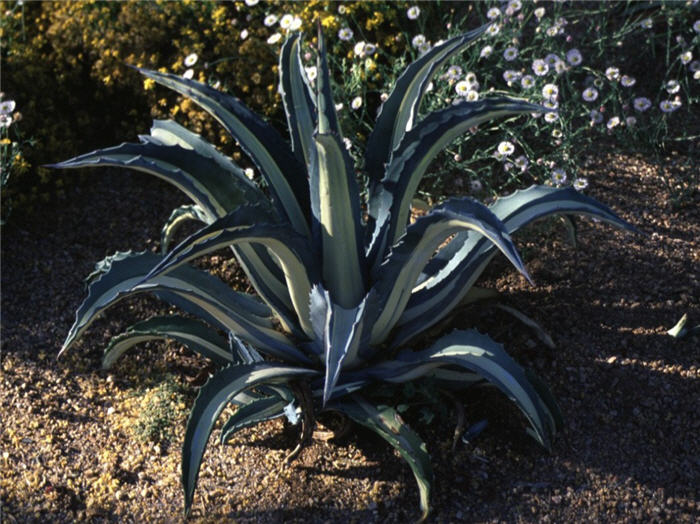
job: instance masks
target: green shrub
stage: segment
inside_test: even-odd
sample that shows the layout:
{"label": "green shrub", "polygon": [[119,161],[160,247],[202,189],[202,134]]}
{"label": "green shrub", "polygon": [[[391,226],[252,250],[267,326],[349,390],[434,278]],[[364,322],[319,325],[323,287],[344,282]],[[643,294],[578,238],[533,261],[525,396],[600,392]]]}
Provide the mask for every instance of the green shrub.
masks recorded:
{"label": "green shrub", "polygon": [[[319,31],[315,85],[313,89],[303,64],[300,34],[292,34],[281,47],[279,87],[291,137],[291,148],[274,128],[236,99],[203,83],[177,75],[142,69],[143,76],[187,97],[213,116],[240,145],[257,169],[252,176],[202,138],[171,120],[156,120],[149,135],[136,144],[127,143],[76,157],[54,167],[75,168],[109,165],[141,170],[171,182],[194,202],[175,210],[163,229],[163,253],[119,253],[99,263],[90,278],[89,295],[79,310],[61,351],[68,349],[102,311],[123,298],[147,291],[205,321],[179,316],[157,317],[136,324],[110,342],[103,361],[107,367],[136,343],[157,338],[174,338],[221,366],[199,392],[189,419],[183,447],[182,465],[186,512],[191,507],[202,456],[216,420],[230,402],[239,406],[222,428],[222,442],[242,428],[282,415],[301,427],[300,443],[288,458],[293,458],[311,435],[317,415],[331,410],[373,430],[398,450],[411,468],[418,484],[423,519],[428,515],[432,472],[426,446],[382,395],[373,395],[375,386],[395,386],[398,397],[403,383],[427,377],[440,387],[461,388],[489,383],[511,398],[529,421],[529,432],[542,446],[549,447],[561,422],[555,401],[540,380],[509,357],[502,345],[475,330],[458,330],[438,338],[426,348],[411,347],[418,336],[445,318],[459,302],[480,298],[472,284],[499,250],[529,280],[510,235],[536,219],[553,214],[586,214],[627,229],[634,229],[604,206],[572,189],[533,186],[486,206],[468,197],[449,199],[409,225],[411,203],[420,181],[437,155],[456,138],[483,123],[547,109],[521,100],[500,96],[456,103],[420,118],[417,113],[430,82],[446,62],[488,29],[484,26],[433,47],[408,66],[381,107],[366,147],[363,168],[367,183],[363,192],[342,134],[332,94],[325,47]],[[229,245],[257,292],[257,296],[234,291],[212,275],[185,263]],[[168,253],[168,239],[184,220],[203,221],[203,227]],[[269,197],[260,189],[264,180]]]}

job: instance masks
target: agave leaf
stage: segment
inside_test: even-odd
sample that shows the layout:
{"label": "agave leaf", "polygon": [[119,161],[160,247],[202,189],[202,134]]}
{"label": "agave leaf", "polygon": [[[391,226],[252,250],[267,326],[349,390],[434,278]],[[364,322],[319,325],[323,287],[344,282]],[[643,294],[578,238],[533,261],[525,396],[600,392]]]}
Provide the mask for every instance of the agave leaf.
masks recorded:
{"label": "agave leaf", "polygon": [[409,465],[415,477],[419,489],[420,505],[422,512],[421,521],[425,519],[429,512],[430,489],[433,477],[433,471],[425,444],[420,438],[401,418],[398,412],[389,406],[381,405],[375,406],[358,395],[353,396],[334,402],[332,408],[344,413],[355,422],[368,428],[376,433],[394,447]]}
{"label": "agave leaf", "polygon": [[318,280],[307,239],[297,234],[287,226],[276,224],[256,224],[256,209],[241,207],[187,238],[162,260],[148,275],[146,279],[151,279],[159,274],[171,271],[188,261],[224,247],[241,243],[245,244],[258,243],[267,247],[277,258],[283,269],[292,302],[302,329],[310,338],[314,335],[309,320],[309,304],[308,299],[311,289],[311,283]]}
{"label": "agave leaf", "polygon": [[489,27],[485,25],[472,31],[453,38],[435,47],[408,66],[397,81],[394,88],[385,102],[381,106],[376,123],[367,143],[365,163],[365,168],[372,182],[379,182],[384,175],[384,167],[389,161],[393,150],[397,147],[405,132],[411,129],[416,119],[423,96],[428,85],[438,68],[447,60],[484,32]]}
{"label": "agave leaf", "polygon": [[406,230],[405,234],[379,269],[376,286],[379,295],[386,298],[383,309],[372,330],[371,344],[376,345],[385,340],[403,312],[411,296],[413,286],[425,265],[432,256],[436,248],[452,235],[465,229],[478,232],[500,249],[519,271],[529,279],[528,275],[514,245],[503,224],[486,206],[469,198],[449,199],[429,214],[420,218]]}
{"label": "agave leaf", "polygon": [[318,111],[317,134],[333,134],[340,138],[341,132],[332,96],[331,86],[324,38],[319,24],[318,32],[317,79],[317,107]]}
{"label": "agave leaf", "polygon": [[365,264],[362,245],[362,231],[359,201],[359,193],[351,163],[337,135],[318,134],[314,137],[317,159],[313,166],[310,183],[315,197],[318,198],[318,216],[314,215],[314,219],[320,225],[313,231],[320,231],[320,242],[323,260],[323,277],[325,285],[332,297],[334,302],[345,308],[351,308],[358,305],[365,294],[364,270]]}
{"label": "agave leaf", "polygon": [[362,341],[363,327],[365,316],[366,299],[361,302],[358,307],[347,309],[333,303],[328,292],[321,287],[316,286],[312,289],[310,310],[312,325],[316,336],[322,346],[325,357],[325,372],[323,396],[324,407],[333,392],[343,366],[351,367],[357,363],[360,345]]}
{"label": "agave leaf", "polygon": [[150,340],[167,339],[173,339],[186,346],[191,350],[210,359],[220,366],[229,365],[232,361],[232,357],[228,347],[227,341],[204,323],[177,315],[155,317],[133,324],[124,332],[112,338],[104,353],[102,363],[103,369],[108,369],[123,353],[136,344]]}
{"label": "agave leaf", "polygon": [[309,194],[305,169],[298,161],[285,142],[275,129],[250,110],[238,99],[216,90],[205,84],[171,74],[136,68],[145,76],[164,86],[190,98],[213,116],[240,143],[241,147],[253,161],[268,184],[277,204],[297,232],[303,235],[308,235]]}
{"label": "agave leaf", "polygon": [[260,385],[284,383],[313,376],[319,372],[313,370],[295,367],[259,363],[255,364],[231,366],[217,371],[201,389],[191,411],[184,439],[182,459],[182,480],[185,498],[185,514],[189,513],[193,498],[202,458],[213,426],[224,407],[240,392]]}
{"label": "agave leaf", "polygon": [[226,422],[222,428],[220,442],[223,444],[229,441],[236,432],[264,421],[275,419],[284,415],[284,407],[289,404],[289,400],[282,399],[278,396],[261,398],[255,398],[244,404],[239,405],[236,411]]}
{"label": "agave leaf", "polygon": [[191,220],[198,221],[206,224],[210,223],[210,219],[201,207],[196,205],[184,205],[177,208],[173,211],[161,231],[161,254],[166,255],[172,237],[182,224]]}
{"label": "agave leaf", "polygon": [[[237,197],[226,203],[226,211],[229,211],[241,203],[265,203],[266,199],[255,183],[249,179],[244,170],[229,157],[222,153],[214,146],[199,135],[190,131],[173,120],[154,120],[150,135],[139,135],[140,141],[168,145],[178,145],[185,149],[191,150],[212,161],[218,166],[218,170],[229,174],[230,178],[221,177],[225,182],[223,189],[217,183],[213,189],[218,193],[220,191],[231,192],[230,182],[234,184],[235,188],[244,193],[243,199]],[[206,179],[212,176],[211,170],[194,173],[199,177]]]}
{"label": "agave leaf", "polygon": [[[480,235],[471,232],[467,234],[460,233],[446,246],[440,249],[435,256],[436,262],[427,264],[424,284],[412,295],[398,325],[403,326],[395,336],[393,344],[399,346],[445,317],[463,297],[481,274],[495,253],[493,246]],[[532,186],[527,189],[499,199],[490,206],[491,211],[505,224],[508,233],[512,235],[531,222],[549,215],[572,214],[591,216],[632,232],[637,232],[636,228],[616,215],[606,206],[572,188],[561,189],[542,186]]]}
{"label": "agave leaf", "polygon": [[[370,214],[378,224],[383,224],[383,229],[375,234],[377,245],[369,248],[376,258],[373,261],[376,265],[385,254],[387,247],[396,243],[405,230],[408,220],[411,201],[425,172],[430,164],[439,153],[456,138],[472,127],[497,118],[541,110],[540,106],[505,97],[501,97],[472,102],[465,102],[431,113],[415,127],[406,133],[394,152],[386,169],[386,174],[382,182],[384,192],[377,193],[377,197],[370,201]],[[381,216],[391,212],[391,220],[383,221]],[[387,190],[391,194],[390,199],[386,194]]]}
{"label": "agave leaf", "polygon": [[535,432],[537,440],[545,447],[549,448],[556,428],[552,422],[553,418],[548,406],[528,380],[526,373],[506,352],[504,348],[489,337],[473,330],[453,332],[437,340],[429,349],[417,352],[405,351],[399,354],[395,361],[387,361],[365,371],[370,376],[381,381],[401,383],[421,377],[435,368],[446,366],[457,366],[465,368],[476,373],[498,388],[516,403],[528,419]]}
{"label": "agave leaf", "polygon": [[496,307],[508,313],[532,329],[540,340],[550,349],[556,349],[556,346],[550,335],[534,320],[515,308],[502,304],[495,304]]}
{"label": "agave leaf", "polygon": [[310,150],[313,146],[312,137],[316,127],[316,111],[313,96],[301,59],[301,33],[295,33],[290,36],[281,47],[279,65],[280,77],[279,90],[281,94],[289,129],[292,145],[292,149],[300,162],[304,165],[310,164]]}
{"label": "agave leaf", "polygon": [[266,352],[279,358],[304,363],[309,359],[285,336],[274,329],[271,322],[271,311],[266,305],[251,296],[233,291],[224,283],[206,272],[187,266],[180,267],[169,273],[142,283],[148,272],[162,260],[160,256],[144,252],[113,262],[107,271],[90,284],[88,296],[76,313],[76,319],[70,330],[59,355],[68,349],[102,311],[129,296],[145,292],[152,292],[158,297],[206,319],[213,319],[213,324],[234,332]]}
{"label": "agave leaf", "polygon": [[230,209],[244,202],[256,203],[269,207],[268,201],[262,192],[250,183],[245,176],[241,177],[235,175],[235,168],[223,169],[220,163],[191,149],[183,147],[178,144],[169,145],[152,141],[146,141],[140,144],[126,143],[113,147],[94,151],[57,164],[49,165],[55,168],[79,168],[101,166],[115,166],[138,170],[153,175],[170,183],[182,191],[195,203],[205,210],[211,219],[223,215]]}

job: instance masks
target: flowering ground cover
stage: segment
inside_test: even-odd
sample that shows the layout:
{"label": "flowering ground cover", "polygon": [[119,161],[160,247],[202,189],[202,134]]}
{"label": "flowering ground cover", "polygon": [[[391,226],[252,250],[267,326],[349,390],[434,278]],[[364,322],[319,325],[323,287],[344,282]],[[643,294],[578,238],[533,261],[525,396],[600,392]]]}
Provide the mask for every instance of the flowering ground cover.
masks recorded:
{"label": "flowering ground cover", "polygon": [[[631,239],[591,221],[579,221],[575,248],[558,221],[541,222],[516,242],[535,284],[531,286],[500,262],[477,283],[502,293],[501,303],[461,307],[440,330],[476,328],[487,332],[549,383],[564,412],[565,427],[547,454],[520,435],[522,417],[509,401],[492,391],[473,392],[455,399],[455,406],[428,404],[425,391],[405,389],[401,413],[425,437],[435,470],[431,521],[694,521],[698,511],[699,430],[694,403],[700,376],[697,329],[685,335],[671,329],[684,314],[689,329],[700,322],[699,171],[697,167],[700,18],[697,2],[395,2],[245,2],[224,3],[0,2],[3,74],[0,125],[4,217],[11,204],[17,205],[2,231],[2,321],[0,373],[0,522],[171,521],[181,519],[180,452],[188,410],[212,368],[177,343],[147,343],[111,371],[99,371],[100,354],[109,339],[133,321],[164,312],[163,305],[147,298],[129,301],[95,324],[71,354],[54,359],[82,297],[82,279],[98,260],[118,249],[159,251],[160,226],[181,199],[167,187],[137,174],[113,171],[80,177],[52,175],[38,165],[136,136],[150,117],[176,119],[215,142],[257,182],[261,175],[235,142],[189,100],[167,94],[125,66],[125,62],[173,73],[236,94],[283,132],[275,56],[288,35],[320,25],[326,33],[346,151],[357,161],[380,105],[386,100],[399,71],[450,37],[487,22],[492,24],[479,42],[444,65],[428,87],[421,113],[510,93],[550,109],[516,120],[482,125],[457,139],[434,161],[413,205],[416,216],[450,196],[466,193],[485,202],[533,183],[573,188],[606,203],[645,234]],[[372,434],[356,427],[335,440],[321,431],[293,464],[282,465],[297,436],[278,419],[244,431],[225,446],[210,445],[203,465],[191,520],[260,522],[317,521],[404,522],[417,519],[417,492],[409,469]],[[240,268],[217,254],[197,263],[242,291],[251,291]],[[314,37],[300,55],[310,85],[318,82]],[[552,336],[511,321],[507,308],[523,310]],[[464,439],[452,445],[458,404],[469,428]]]}

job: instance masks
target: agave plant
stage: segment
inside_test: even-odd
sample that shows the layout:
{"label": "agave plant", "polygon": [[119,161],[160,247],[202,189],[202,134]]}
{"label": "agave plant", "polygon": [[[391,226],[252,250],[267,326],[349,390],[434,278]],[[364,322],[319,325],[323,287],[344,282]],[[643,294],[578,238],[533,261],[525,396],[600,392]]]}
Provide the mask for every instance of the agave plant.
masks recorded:
{"label": "agave plant", "polygon": [[[100,262],[88,280],[90,289],[60,352],[67,350],[102,311],[124,298],[147,291],[192,315],[156,317],[133,325],[111,341],[104,354],[104,366],[109,366],[132,345],[151,339],[172,338],[213,361],[218,367],[196,397],[187,426],[182,455],[182,476],[186,513],[191,507],[202,456],[216,420],[229,403],[239,406],[222,428],[222,442],[238,430],[286,414],[290,421],[301,425],[299,444],[290,459],[311,434],[317,414],[332,410],[373,431],[395,447],[409,465],[417,481],[423,519],[428,513],[432,473],[426,446],[392,406],[370,394],[376,384],[400,384],[424,377],[449,388],[490,384],[512,399],[528,420],[530,433],[547,449],[561,423],[556,404],[544,385],[508,355],[501,344],[474,330],[456,330],[434,341],[428,348],[412,347],[418,335],[448,316],[455,306],[469,299],[475,281],[499,250],[529,280],[510,235],[536,219],[549,215],[586,214],[626,229],[633,228],[604,206],[572,189],[532,186],[486,206],[470,198],[451,198],[411,223],[411,200],[432,159],[454,138],[485,121],[544,110],[526,101],[502,97],[459,103],[419,118],[419,108],[428,83],[441,65],[485,31],[485,26],[441,43],[409,65],[382,106],[367,142],[363,168],[368,181],[366,191],[360,191],[356,169],[344,146],[332,97],[324,42],[319,30],[317,55],[319,75],[313,90],[300,60],[301,35],[291,35],[281,47],[279,87],[288,121],[291,148],[277,131],[233,97],[198,82],[170,74],[139,69],[147,78],[190,98],[222,124],[251,159],[266,183],[267,192],[246,177],[243,170],[209,143],[172,121],[155,121],[150,134],[135,142],[97,151],[54,165],[61,168],[120,166],[150,173],[180,188],[194,203],[175,210],[162,230],[162,254],[121,252]],[[208,273],[185,263],[228,245],[258,294],[239,293]],[[169,251],[172,234],[186,220],[200,221],[203,227]]]}

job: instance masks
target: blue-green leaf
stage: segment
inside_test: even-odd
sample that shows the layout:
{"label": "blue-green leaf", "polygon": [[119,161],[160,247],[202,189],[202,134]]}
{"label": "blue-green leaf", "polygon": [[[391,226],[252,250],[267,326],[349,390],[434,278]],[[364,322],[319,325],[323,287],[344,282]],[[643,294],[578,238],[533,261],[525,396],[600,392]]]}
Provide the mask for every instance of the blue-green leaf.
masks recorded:
{"label": "blue-green leaf", "polygon": [[202,458],[213,426],[223,409],[240,392],[260,385],[285,383],[294,380],[298,380],[317,375],[317,371],[301,368],[259,363],[257,364],[230,366],[215,373],[201,389],[192,409],[188,422],[184,440],[182,458],[182,480],[185,498],[185,514],[189,513],[193,498]]}
{"label": "blue-green leaf", "polygon": [[285,400],[278,396],[258,398],[251,399],[247,402],[239,405],[236,411],[227,421],[222,428],[220,442],[225,443],[232,438],[234,434],[238,431],[265,421],[274,419],[284,415],[284,407],[289,404],[289,400]]}
{"label": "blue-green leaf", "polygon": [[358,395],[333,402],[332,408],[341,411],[358,424],[362,425],[375,432],[395,448],[409,465],[415,477],[419,489],[420,505],[422,512],[421,522],[427,517],[430,509],[429,505],[431,484],[433,479],[433,471],[425,444],[420,438],[401,418],[398,412],[389,406],[381,405],[375,406]]}
{"label": "blue-green leaf", "polygon": [[520,272],[529,279],[528,275],[515,247],[502,222],[484,205],[469,198],[448,200],[408,227],[405,234],[378,270],[375,285],[380,296],[385,298],[383,309],[372,330],[371,344],[377,345],[384,341],[393,327],[398,321],[410,299],[413,287],[423,268],[439,246],[452,235],[466,229],[474,231],[482,235],[496,247],[501,250]]}
{"label": "blue-green leaf", "polygon": [[[359,201],[359,193],[352,166],[345,149],[337,135],[317,134],[314,138],[316,157],[311,174],[311,186],[318,201],[318,216],[314,215],[314,220],[318,222],[318,227],[313,229],[320,234],[320,243],[323,260],[323,280],[334,302],[345,308],[357,307],[365,293],[365,268],[364,251],[362,247],[362,228]],[[314,213],[317,205],[313,205]]]}
{"label": "blue-green leaf", "polygon": [[545,447],[549,448],[556,429],[553,416],[547,404],[540,396],[537,389],[528,381],[527,372],[508,355],[503,347],[487,336],[472,330],[455,331],[437,340],[429,349],[417,352],[405,351],[399,354],[395,360],[384,362],[366,370],[368,375],[378,380],[399,383],[417,379],[435,368],[446,366],[455,366],[462,367],[476,373],[494,385],[514,401],[526,416],[535,432],[537,440]]}
{"label": "blue-green leaf", "polygon": [[368,140],[365,161],[365,168],[373,182],[379,182],[384,175],[384,166],[389,162],[393,150],[398,146],[405,132],[413,127],[425,90],[438,68],[447,60],[484,32],[488,26],[483,26],[472,31],[453,38],[433,48],[408,66],[397,81],[395,86],[387,99],[382,105],[374,128]]}
{"label": "blue-green leaf", "polygon": [[309,165],[310,150],[313,146],[312,137],[316,127],[316,110],[312,92],[300,57],[301,39],[301,33],[294,33],[283,44],[280,53],[279,65],[280,77],[279,88],[287,119],[293,150],[299,161],[304,165]]}
{"label": "blue-green leaf", "polygon": [[[401,345],[446,316],[461,300],[488,264],[494,253],[494,247],[480,235],[471,232],[457,234],[449,244],[438,251],[433,260],[426,267],[424,276],[419,279],[422,283],[413,293],[404,313],[398,324],[401,328],[394,338],[394,345]],[[591,216],[632,232],[638,231],[632,225],[620,218],[606,206],[572,188],[560,189],[543,186],[532,186],[527,189],[499,199],[490,206],[491,211],[503,222],[508,233],[512,235],[521,228],[537,219],[551,215],[572,214]]]}
{"label": "blue-green leaf", "polygon": [[164,225],[161,231],[161,253],[166,255],[172,237],[182,224],[188,221],[198,221],[204,223],[210,223],[211,219],[206,214],[200,206],[196,205],[184,205],[174,209],[170,216]]}
{"label": "blue-green leaf", "polygon": [[[411,130],[407,132],[393,153],[382,182],[383,190],[376,193],[377,197],[371,200],[369,211],[375,222],[375,228],[384,226],[382,230],[373,232],[377,245],[370,246],[370,251],[373,255],[375,267],[385,255],[388,248],[396,243],[405,230],[409,216],[411,201],[425,172],[430,164],[439,153],[456,138],[472,127],[496,118],[541,110],[541,107],[523,101],[503,97],[482,100],[475,102],[464,102],[430,114]],[[383,219],[390,212],[390,220]]]}
{"label": "blue-green leaf", "polygon": [[250,110],[238,99],[214,89],[208,85],[175,75],[137,68],[145,76],[164,86],[190,98],[217,119],[238,141],[241,147],[253,161],[268,184],[277,204],[297,232],[304,235],[308,235],[309,193],[306,172],[286,143],[275,129]]}
{"label": "blue-green leaf", "polygon": [[204,156],[192,149],[188,149],[177,143],[170,145],[153,141],[146,141],[140,144],[126,143],[113,147],[94,151],[51,166],[55,168],[80,168],[100,166],[116,166],[142,171],[167,181],[182,191],[195,203],[207,212],[210,218],[221,216],[229,210],[242,203],[257,203],[262,206],[269,207],[268,201],[261,191],[247,181],[245,175],[236,176],[234,167],[229,170],[223,169],[220,163],[209,157]]}
{"label": "blue-green leaf", "polygon": [[199,321],[177,315],[155,317],[133,324],[124,332],[112,338],[104,353],[102,363],[103,369],[110,368],[121,355],[130,348],[139,343],[152,340],[173,339],[186,346],[191,350],[210,359],[220,366],[228,365],[233,361],[226,339],[221,336],[205,324]]}
{"label": "blue-green leaf", "polygon": [[300,327],[310,337],[314,336],[309,321],[309,296],[313,282],[317,282],[316,267],[307,239],[297,234],[286,225],[274,224],[256,223],[256,209],[241,207],[187,238],[167,255],[160,264],[151,271],[147,279],[153,278],[159,274],[168,272],[188,261],[224,247],[241,243],[246,244],[262,244],[274,253],[283,269],[287,285]]}

